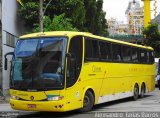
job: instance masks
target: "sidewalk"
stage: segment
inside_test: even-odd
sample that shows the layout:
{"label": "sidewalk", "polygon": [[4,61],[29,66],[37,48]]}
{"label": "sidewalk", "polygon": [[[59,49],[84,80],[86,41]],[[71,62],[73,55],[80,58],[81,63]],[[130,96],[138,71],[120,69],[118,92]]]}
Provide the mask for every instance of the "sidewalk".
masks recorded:
{"label": "sidewalk", "polygon": [[[5,113],[6,112],[10,112],[15,111],[17,110],[13,110],[10,105],[9,103],[3,103],[1,104],[0,102],[0,110],[1,114],[0,112],[0,118],[3,111]],[[4,117],[7,118],[13,118],[15,117],[11,117],[7,116],[9,117]]]}
{"label": "sidewalk", "polygon": [[3,103],[8,103],[9,101],[10,96],[4,96],[1,91],[0,89],[0,104]]}

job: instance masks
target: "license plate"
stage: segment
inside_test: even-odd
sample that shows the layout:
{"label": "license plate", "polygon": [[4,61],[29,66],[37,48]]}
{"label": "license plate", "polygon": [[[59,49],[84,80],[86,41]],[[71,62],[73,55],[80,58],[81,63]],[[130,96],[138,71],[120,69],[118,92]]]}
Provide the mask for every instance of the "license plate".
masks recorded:
{"label": "license plate", "polygon": [[28,104],[28,108],[36,108],[36,104]]}

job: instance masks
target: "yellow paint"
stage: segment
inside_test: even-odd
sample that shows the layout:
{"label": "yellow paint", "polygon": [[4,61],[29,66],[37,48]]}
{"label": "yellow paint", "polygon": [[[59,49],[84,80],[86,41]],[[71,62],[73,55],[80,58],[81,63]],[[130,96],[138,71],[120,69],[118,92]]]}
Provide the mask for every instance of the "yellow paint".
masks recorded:
{"label": "yellow paint", "polygon": [[[74,86],[70,87],[71,88],[66,88],[63,90],[56,90],[36,92],[20,91],[11,89],[10,92],[11,96],[16,96],[22,99],[20,100],[16,100],[11,98],[10,101],[11,107],[14,109],[32,111],[54,111],[61,112],[68,111],[81,108],[83,107],[83,100],[85,93],[88,89],[92,89],[95,95],[95,104],[98,104],[98,99],[102,96],[113,95],[118,93],[133,92],[134,87],[135,83],[138,83],[139,87],[141,87],[143,81],[145,83],[147,88],[150,92],[154,90],[155,85],[154,80],[155,82],[155,65],[153,64],[132,64],[122,63],[100,62],[91,62],[85,63],[84,60],[84,49],[83,51],[83,60],[81,72],[79,78]],[[128,45],[130,46],[134,46],[151,50],[154,50],[150,47],[142,46],[125,42],[115,40],[107,38],[105,38],[93,35],[88,33],[76,32],[44,32],[42,36],[46,37],[47,36],[65,36],[69,37],[69,39],[68,43],[69,43],[71,38],[76,35],[89,36],[87,37],[97,38],[100,40],[107,40],[105,41],[115,42]],[[47,99],[46,95],[58,95],[63,96],[65,97],[61,100],[57,101],[49,101],[45,100]],[[38,37],[42,33],[35,33],[37,34],[32,34],[20,37],[23,39],[25,38]],[[37,108],[28,108],[27,105],[30,104],[35,104]],[[31,100],[31,96],[33,96],[35,100]],[[84,44],[84,37],[83,40],[83,47],[85,47]],[[63,107],[58,107],[61,106]]]}
{"label": "yellow paint", "polygon": [[144,1],[144,27],[146,27],[150,24],[151,20],[151,16],[150,9],[151,11],[150,6],[150,1],[152,0],[141,0]]}
{"label": "yellow paint", "polygon": [[17,0],[17,1],[20,5],[24,6],[23,2],[21,1],[23,0]]}

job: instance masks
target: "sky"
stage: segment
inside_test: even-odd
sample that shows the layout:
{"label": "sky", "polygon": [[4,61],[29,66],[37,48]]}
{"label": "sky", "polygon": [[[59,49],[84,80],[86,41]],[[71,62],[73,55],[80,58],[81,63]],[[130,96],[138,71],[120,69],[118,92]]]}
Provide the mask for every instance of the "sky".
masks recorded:
{"label": "sky", "polygon": [[[132,0],[102,0],[104,1],[103,6],[103,10],[106,11],[106,19],[112,18],[110,17],[116,18],[117,21],[122,21],[126,22],[126,19],[125,12],[128,6],[129,1],[134,1]],[[156,4],[157,8],[157,16],[159,12],[160,14],[160,0],[157,0],[157,6]],[[153,17],[154,12],[152,10],[154,9],[153,4],[154,4],[154,0],[152,1],[151,2],[151,15],[152,19]],[[143,2],[140,0],[136,0],[139,1],[140,1],[140,5],[143,6]]]}

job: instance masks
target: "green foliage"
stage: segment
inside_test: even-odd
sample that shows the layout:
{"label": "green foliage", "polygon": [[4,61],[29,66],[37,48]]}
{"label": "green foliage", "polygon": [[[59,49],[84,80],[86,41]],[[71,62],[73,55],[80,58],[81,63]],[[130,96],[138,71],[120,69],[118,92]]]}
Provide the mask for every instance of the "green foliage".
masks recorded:
{"label": "green foliage", "polygon": [[[73,28],[73,25],[71,23],[71,19],[67,18],[65,18],[65,14],[60,14],[62,15],[56,16],[54,17],[52,21],[50,18],[51,17],[46,16],[44,20],[44,31],[79,31],[75,28]],[[39,24],[36,24],[34,29],[33,32],[39,32],[40,29]]]}
{"label": "green foliage", "polygon": [[108,36],[107,24],[107,20],[105,18],[106,13],[102,10],[103,4],[103,0],[84,0],[85,7],[86,11],[86,17],[85,15],[86,20],[85,24],[85,28],[89,30],[88,31],[93,33],[94,34],[105,36]]}
{"label": "green foliage", "polygon": [[19,16],[23,19],[24,19],[25,23],[26,26],[33,27],[34,23],[38,23],[39,22],[38,18],[39,20],[39,13],[38,15],[39,11],[39,8],[38,10],[39,4],[36,3],[38,2],[31,2],[33,1],[27,2],[24,1],[24,7],[22,6],[18,6],[20,7],[18,11]]}
{"label": "green foliage", "polygon": [[[44,26],[44,31],[59,30],[77,30],[81,31],[90,32],[94,34],[105,36],[108,36],[107,26],[107,22],[105,18],[106,13],[102,10],[103,2],[103,0],[52,0],[52,1],[45,11]],[[23,0],[24,6],[19,6],[19,14],[21,18],[25,21],[25,25],[33,29],[34,33],[39,31],[39,0],[38,1],[32,0]],[[44,3],[44,9],[49,1],[49,0],[45,0]]]}
{"label": "green foliage", "polygon": [[143,33],[145,36],[145,40],[146,38],[145,43],[145,44],[150,46],[154,48],[156,55],[157,56],[159,57],[160,55],[160,51],[159,53],[160,47],[160,33],[158,29],[158,24],[154,23],[150,25],[144,29]]}
{"label": "green foliage", "polygon": [[149,45],[153,44],[152,43],[152,42],[157,41],[159,41],[160,40],[160,36],[159,38],[160,34],[158,30],[158,24],[154,24],[156,23],[150,25],[144,29],[143,33],[145,36],[147,40],[146,39],[146,44]]}
{"label": "green foliage", "polygon": [[72,24],[80,30],[81,30],[85,29],[83,28],[85,20],[85,11],[84,4],[84,0],[63,0],[63,3],[66,3],[62,6],[64,7],[64,11],[63,12],[67,15],[65,16],[69,18],[72,19]]}

